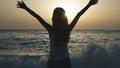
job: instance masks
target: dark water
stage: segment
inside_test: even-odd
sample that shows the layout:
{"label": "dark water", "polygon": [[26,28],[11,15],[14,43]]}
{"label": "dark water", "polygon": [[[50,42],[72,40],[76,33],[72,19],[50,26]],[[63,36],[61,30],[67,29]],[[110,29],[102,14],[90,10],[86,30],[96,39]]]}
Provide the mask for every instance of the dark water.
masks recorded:
{"label": "dark water", "polygon": [[[120,68],[120,31],[111,30],[107,31],[86,31],[76,30],[71,33],[71,39],[69,43],[69,50],[73,68]],[[48,34],[46,31],[42,30],[0,30],[0,68],[46,68],[46,63],[49,51],[49,41]]]}

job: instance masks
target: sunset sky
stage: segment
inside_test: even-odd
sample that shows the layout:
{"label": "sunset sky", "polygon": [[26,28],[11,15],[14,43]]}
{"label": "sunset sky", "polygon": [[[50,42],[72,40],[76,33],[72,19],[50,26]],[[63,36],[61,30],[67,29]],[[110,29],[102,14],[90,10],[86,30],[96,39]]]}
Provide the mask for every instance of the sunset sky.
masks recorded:
{"label": "sunset sky", "polygon": [[[98,4],[95,5],[90,7],[80,18],[75,28],[75,29],[92,30],[120,30],[120,0],[99,0]],[[16,8],[16,4],[18,0],[0,0],[0,29],[43,29],[43,28],[39,22],[37,20],[24,10],[19,8]],[[66,11],[66,13],[69,19],[69,24],[72,21],[76,14],[86,6],[89,1],[90,0],[23,0],[29,8],[36,12],[38,14],[45,20],[52,25],[52,21],[51,21],[53,10],[57,7],[63,7]]]}

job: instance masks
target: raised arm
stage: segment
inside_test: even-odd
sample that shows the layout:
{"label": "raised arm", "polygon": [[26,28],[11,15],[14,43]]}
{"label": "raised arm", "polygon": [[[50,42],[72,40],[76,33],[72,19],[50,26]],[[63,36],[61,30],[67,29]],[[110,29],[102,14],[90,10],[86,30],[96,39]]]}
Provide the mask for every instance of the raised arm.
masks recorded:
{"label": "raised arm", "polygon": [[46,28],[46,31],[47,29],[49,33],[50,32],[52,28],[52,26],[45,21],[37,14],[26,6],[26,5],[23,1],[19,2],[21,1],[17,1],[17,8],[21,8],[24,9],[33,16]]}
{"label": "raised arm", "polygon": [[81,15],[83,15],[83,12],[84,14],[86,10],[91,6],[97,4],[98,0],[90,0],[89,3],[84,7],[86,8],[84,8],[78,13],[69,26],[70,33],[76,24]]}

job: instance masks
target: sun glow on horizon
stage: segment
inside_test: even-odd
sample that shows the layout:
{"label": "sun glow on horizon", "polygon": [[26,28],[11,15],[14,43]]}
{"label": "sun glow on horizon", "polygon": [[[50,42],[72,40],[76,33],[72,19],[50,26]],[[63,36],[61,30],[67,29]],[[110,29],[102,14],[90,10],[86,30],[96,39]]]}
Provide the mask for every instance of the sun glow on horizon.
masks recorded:
{"label": "sun glow on horizon", "polygon": [[76,10],[72,10],[71,7],[70,7],[66,5],[65,4],[62,8],[65,10],[66,14],[66,17],[67,15],[68,19],[72,19],[74,15],[74,11]]}
{"label": "sun glow on horizon", "polygon": [[[117,1],[111,0],[99,0],[98,4],[92,6],[82,15],[78,21],[76,27],[74,28],[81,29],[85,29],[94,30],[96,29],[103,30],[101,29],[108,30],[106,29],[111,30],[109,29],[114,30],[112,29],[120,30],[120,12],[119,14],[120,10],[118,7],[120,2],[120,0],[115,0]],[[23,0],[27,6],[41,17],[48,23],[52,25],[52,20],[53,12],[55,8],[59,7],[63,8],[66,12],[66,15],[68,19],[68,23],[70,24],[77,14],[79,12],[89,3],[89,0]],[[0,29],[43,29],[43,27],[37,20],[24,10],[19,8],[16,8],[16,5],[17,1],[15,0],[1,0],[0,5],[1,5],[0,8],[1,9],[0,14]],[[7,12],[5,11],[9,11],[9,13]],[[20,1],[22,0],[18,0]],[[7,4],[9,5],[6,5]]]}
{"label": "sun glow on horizon", "polygon": [[60,7],[61,7],[65,10],[66,14],[66,16],[67,16],[69,20],[73,19],[76,14],[77,8],[76,10],[77,5],[73,5],[72,3],[61,3]]}

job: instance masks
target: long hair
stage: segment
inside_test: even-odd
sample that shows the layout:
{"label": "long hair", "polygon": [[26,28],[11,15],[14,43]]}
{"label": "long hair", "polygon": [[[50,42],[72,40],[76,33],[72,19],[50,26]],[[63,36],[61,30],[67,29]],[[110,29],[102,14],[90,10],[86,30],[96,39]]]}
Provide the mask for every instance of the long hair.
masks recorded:
{"label": "long hair", "polygon": [[70,34],[68,31],[68,20],[66,16],[65,12],[63,8],[57,7],[59,8],[57,8],[54,10],[52,19],[53,23],[53,27],[54,39],[54,45],[61,46],[62,46],[68,43],[70,37],[69,33]]}

